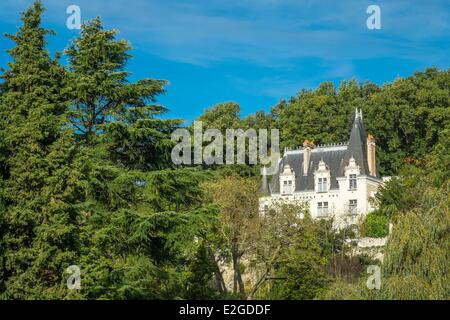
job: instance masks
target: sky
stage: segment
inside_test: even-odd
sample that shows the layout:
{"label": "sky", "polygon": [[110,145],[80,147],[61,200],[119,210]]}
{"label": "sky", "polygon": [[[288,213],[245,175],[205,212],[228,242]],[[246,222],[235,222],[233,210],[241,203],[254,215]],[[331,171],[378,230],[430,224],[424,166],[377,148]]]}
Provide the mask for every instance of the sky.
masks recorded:
{"label": "sky", "polygon": [[[69,16],[65,11],[70,4],[80,6],[83,22],[100,15],[107,29],[115,28],[120,31],[118,38],[129,40],[133,57],[127,67],[132,82],[147,77],[168,80],[167,93],[157,100],[171,111],[165,116],[192,121],[210,107],[218,103],[232,101],[240,104],[242,117],[260,110],[268,110],[282,99],[289,99],[302,89],[314,89],[323,81],[333,81],[337,87],[344,80],[371,81],[381,85],[398,77],[406,77],[431,65],[445,70],[450,67],[450,0],[339,0],[134,0],[43,0],[46,10],[43,20],[44,26],[55,30],[58,35],[48,38],[50,52],[61,51],[79,34],[79,30],[69,30],[65,24]],[[20,23],[20,14],[33,0],[1,0],[0,5],[0,33],[15,33]],[[378,5],[381,12],[381,29],[369,30],[365,24],[370,15],[366,11],[369,5]],[[6,68],[10,57],[4,50],[14,44],[2,36],[0,40],[0,67]]]}

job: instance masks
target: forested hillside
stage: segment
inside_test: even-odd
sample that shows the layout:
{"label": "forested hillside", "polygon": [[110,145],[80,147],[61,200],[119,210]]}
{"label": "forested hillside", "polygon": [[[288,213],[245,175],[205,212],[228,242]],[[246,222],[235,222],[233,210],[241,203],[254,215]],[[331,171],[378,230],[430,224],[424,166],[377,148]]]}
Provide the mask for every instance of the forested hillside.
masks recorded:
{"label": "forested hillside", "polygon": [[[394,226],[387,245],[383,264],[364,256],[349,256],[350,245],[345,241],[353,230],[333,230],[330,222],[298,217],[298,207],[284,205],[262,217],[258,213],[259,167],[246,165],[202,166],[177,166],[171,162],[172,132],[183,124],[181,119],[163,119],[160,115],[168,111],[158,103],[158,97],[165,93],[166,80],[147,78],[131,83],[127,69],[132,52],[130,45],[117,37],[117,31],[104,29],[100,17],[85,23],[79,36],[61,53],[48,52],[46,40],[53,33],[42,26],[44,8],[38,0],[22,16],[22,24],[16,34],[8,35],[13,44],[8,51],[11,58],[6,70],[2,70],[0,88],[0,299],[226,299],[230,298],[277,299],[446,299],[450,298],[450,70],[428,69],[383,85],[346,80],[337,88],[327,82],[312,90],[302,90],[288,101],[281,101],[269,111],[241,117],[239,103],[225,102],[212,107],[199,117],[205,129],[249,128],[280,129],[281,148],[300,146],[305,139],[313,140],[316,144],[347,141],[355,108],[362,108],[366,130],[375,136],[381,174],[395,176],[375,198],[379,208],[365,225],[366,230],[384,236],[389,220]],[[364,286],[368,264],[380,264],[383,276],[381,290],[370,291]],[[69,289],[67,268],[72,265],[80,267],[81,288]],[[224,269],[232,272],[231,286],[226,283]]]}

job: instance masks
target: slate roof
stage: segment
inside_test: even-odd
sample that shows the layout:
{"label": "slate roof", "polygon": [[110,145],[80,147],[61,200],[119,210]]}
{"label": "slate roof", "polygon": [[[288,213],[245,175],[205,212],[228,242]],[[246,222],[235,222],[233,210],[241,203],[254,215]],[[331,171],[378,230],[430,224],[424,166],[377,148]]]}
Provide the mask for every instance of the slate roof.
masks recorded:
{"label": "slate roof", "polygon": [[361,167],[361,175],[369,175],[368,163],[367,158],[367,134],[364,127],[361,113],[356,113],[355,119],[353,123],[351,132],[350,137],[348,149],[344,159],[344,163],[339,172],[340,176],[343,176],[345,167],[348,163],[350,158],[353,157],[358,165]]}
{"label": "slate roof", "polygon": [[295,192],[314,191],[314,171],[317,170],[319,162],[323,160],[330,171],[331,179],[331,184],[330,189],[338,189],[338,183],[336,178],[344,176],[345,165],[347,166],[351,157],[355,159],[356,163],[360,166],[362,175],[369,175],[367,156],[367,135],[363,123],[361,112],[356,111],[355,118],[348,143],[342,143],[334,145],[319,146],[311,150],[311,154],[309,168],[306,176],[303,175],[303,158],[304,149],[291,150],[287,150],[284,155],[279,164],[279,170],[277,174],[272,176],[271,183],[267,183],[266,177],[263,177],[263,181],[261,191],[266,194],[280,194],[279,175],[283,170],[285,164],[289,164],[293,170],[295,175]]}

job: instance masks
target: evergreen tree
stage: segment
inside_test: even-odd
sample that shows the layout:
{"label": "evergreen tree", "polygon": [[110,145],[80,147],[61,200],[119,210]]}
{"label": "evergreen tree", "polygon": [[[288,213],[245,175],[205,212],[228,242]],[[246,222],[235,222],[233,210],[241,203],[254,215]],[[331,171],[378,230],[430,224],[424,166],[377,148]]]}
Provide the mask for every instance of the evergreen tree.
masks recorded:
{"label": "evergreen tree", "polygon": [[4,249],[2,270],[3,280],[2,296],[9,298],[62,298],[68,294],[65,281],[68,275],[63,273],[68,266],[77,263],[78,241],[78,212],[75,205],[83,195],[81,186],[82,174],[77,156],[77,149],[70,139],[71,133],[65,128],[67,104],[62,94],[64,87],[64,71],[56,59],[52,60],[45,48],[45,37],[52,32],[41,27],[41,17],[44,10],[41,1],[37,1],[21,15],[23,24],[16,34],[7,36],[15,43],[15,47],[8,51],[13,59],[3,76],[3,94],[0,101],[0,131],[2,155],[1,163],[4,185],[2,195],[6,207],[3,215],[2,228]]}
{"label": "evergreen tree", "polygon": [[130,47],[126,40],[116,40],[117,30],[104,30],[100,18],[95,18],[82,26],[80,38],[75,39],[66,51],[70,61],[69,71],[71,102],[71,121],[79,136],[88,144],[94,144],[99,134],[106,134],[105,139],[112,158],[123,166],[140,169],[152,169],[170,166],[170,151],[173,144],[170,139],[170,135],[181,122],[177,120],[161,120],[156,117],[167,111],[164,107],[152,104],[158,95],[165,92],[164,87],[166,81],[147,78],[132,83],[127,80],[129,74],[125,69],[126,64],[131,57],[129,53]]}
{"label": "evergreen tree", "polygon": [[[80,35],[66,50],[70,65],[65,69],[46,50],[46,36],[53,33],[40,25],[44,8],[39,0],[21,15],[23,24],[17,33],[7,36],[16,44],[9,52],[12,58],[0,84],[0,298],[31,299],[85,298],[90,299],[163,299],[228,297],[228,291],[222,269],[225,264],[233,270],[233,296],[293,299],[333,298],[448,299],[450,291],[448,277],[450,212],[449,208],[450,150],[450,71],[432,68],[382,86],[345,80],[337,89],[331,82],[322,83],[316,90],[302,90],[288,101],[282,101],[267,114],[260,111],[241,120],[239,104],[233,102],[216,105],[199,117],[205,129],[265,129],[280,128],[282,147],[300,145],[305,138],[320,143],[346,141],[355,107],[362,108],[366,127],[376,138],[381,173],[399,175],[380,189],[377,195],[379,210],[368,216],[365,225],[368,235],[385,235],[388,220],[395,224],[385,250],[380,291],[367,291],[361,269],[370,259],[347,257],[350,233],[331,231],[332,221],[312,221],[308,214],[301,218],[297,206],[287,210],[271,210],[262,218],[258,213],[257,168],[245,165],[202,171],[197,168],[174,168],[170,160],[171,134],[182,122],[159,118],[167,110],[155,102],[164,91],[165,81],[147,78],[131,83],[125,66],[131,57],[129,43],[116,39],[117,30],[104,30],[99,17],[85,24]],[[65,268],[74,264],[81,268],[82,290],[67,290]],[[358,276],[361,281],[356,285],[348,282]],[[335,281],[323,295],[333,276]]]}

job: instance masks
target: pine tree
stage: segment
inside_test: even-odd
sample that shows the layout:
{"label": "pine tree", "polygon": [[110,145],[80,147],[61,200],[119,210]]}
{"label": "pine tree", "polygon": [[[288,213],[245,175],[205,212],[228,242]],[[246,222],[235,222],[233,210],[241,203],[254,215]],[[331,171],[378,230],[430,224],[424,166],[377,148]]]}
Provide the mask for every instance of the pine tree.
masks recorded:
{"label": "pine tree", "polygon": [[78,244],[76,199],[82,198],[81,173],[77,169],[77,150],[71,139],[71,134],[65,126],[67,105],[62,94],[64,85],[65,74],[57,59],[51,59],[46,49],[46,36],[53,33],[41,27],[41,17],[44,9],[41,1],[37,1],[22,14],[22,25],[16,34],[7,35],[16,45],[8,51],[13,60],[9,65],[3,76],[3,94],[0,101],[0,131],[2,155],[1,163],[4,186],[2,193],[6,207],[3,216],[2,226],[4,251],[2,268],[4,284],[2,288],[2,297],[23,299],[38,298],[63,298],[67,293],[64,280],[69,276],[63,273],[69,265],[76,264],[77,248]]}

